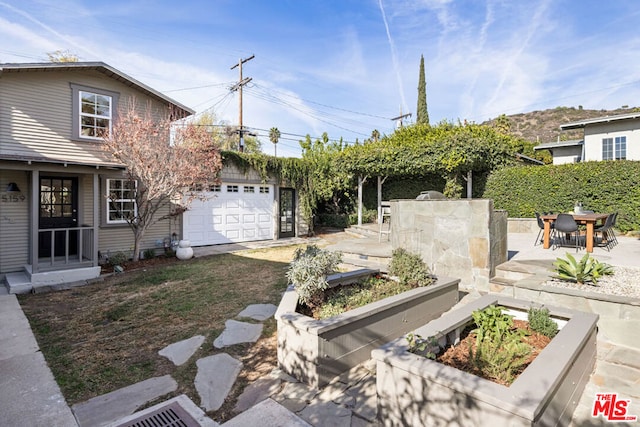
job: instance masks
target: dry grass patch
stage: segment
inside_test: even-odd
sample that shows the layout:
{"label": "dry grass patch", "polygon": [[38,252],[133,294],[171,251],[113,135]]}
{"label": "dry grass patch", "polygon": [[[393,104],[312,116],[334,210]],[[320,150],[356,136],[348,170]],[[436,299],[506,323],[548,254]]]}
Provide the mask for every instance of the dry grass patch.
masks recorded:
{"label": "dry grass patch", "polygon": [[[187,393],[198,405],[200,401],[193,386],[196,371],[195,362],[198,358],[218,353],[211,343],[223,330],[225,321],[234,317],[249,304],[270,303],[277,305],[286,286],[285,271],[296,247],[275,248],[212,256],[158,266],[110,277],[99,283],[66,291],[20,296],[20,303],[31,324],[39,344],[68,402],[73,404],[155,376],[170,374],[180,383],[176,394]],[[241,360],[245,365],[231,399],[240,394],[241,386],[267,373],[276,365],[275,342],[275,320],[266,321],[262,338],[255,344],[237,345],[222,350]],[[198,334],[206,336],[205,343],[192,359],[181,367],[176,367],[157,352],[165,346]],[[232,401],[221,409],[220,417],[227,418]]]}

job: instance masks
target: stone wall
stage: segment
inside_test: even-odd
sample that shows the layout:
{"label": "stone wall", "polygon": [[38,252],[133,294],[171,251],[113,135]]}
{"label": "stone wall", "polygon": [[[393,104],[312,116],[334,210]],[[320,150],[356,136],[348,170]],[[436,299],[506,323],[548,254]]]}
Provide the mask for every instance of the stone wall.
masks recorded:
{"label": "stone wall", "polygon": [[483,291],[489,291],[489,280],[494,274],[496,266],[507,261],[507,215],[505,211],[494,211],[492,200],[483,199],[463,200],[391,200],[391,238],[392,248],[403,247],[411,252],[419,254],[435,275],[461,278],[461,287],[474,288]]}

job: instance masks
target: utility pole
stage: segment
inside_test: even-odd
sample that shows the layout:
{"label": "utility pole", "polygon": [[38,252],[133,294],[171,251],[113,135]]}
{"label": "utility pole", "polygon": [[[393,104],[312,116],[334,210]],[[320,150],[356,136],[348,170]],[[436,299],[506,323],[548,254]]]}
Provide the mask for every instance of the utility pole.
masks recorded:
{"label": "utility pole", "polygon": [[239,126],[238,130],[239,136],[239,151],[243,153],[244,147],[244,141],[243,136],[244,132],[243,125],[243,92],[242,90],[243,86],[250,82],[252,78],[243,78],[242,67],[244,63],[249,61],[255,57],[255,55],[251,55],[250,57],[244,59],[240,59],[238,63],[231,67],[230,69],[239,68],[239,78],[238,83],[231,87],[231,91],[239,90]]}
{"label": "utility pole", "polygon": [[397,121],[399,122],[399,126],[397,127],[402,128],[403,126],[403,119],[407,117],[411,117],[412,113],[402,114],[402,108],[400,108],[400,115],[391,119],[393,121]]}

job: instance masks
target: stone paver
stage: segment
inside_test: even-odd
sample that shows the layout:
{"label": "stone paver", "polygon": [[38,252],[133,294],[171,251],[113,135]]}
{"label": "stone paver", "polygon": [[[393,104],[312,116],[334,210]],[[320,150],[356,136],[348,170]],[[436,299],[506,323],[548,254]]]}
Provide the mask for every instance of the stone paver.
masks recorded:
{"label": "stone paver", "polygon": [[253,382],[253,383],[246,387],[242,394],[238,398],[233,412],[239,413],[248,410],[248,409],[279,391],[282,381],[279,379],[266,376]]}
{"label": "stone paver", "polygon": [[217,337],[214,341],[214,347],[218,349],[236,344],[251,342],[255,342],[260,336],[262,332],[263,326],[262,324],[256,324],[236,321],[234,320],[227,320],[225,323],[225,329],[220,336]]}
{"label": "stone paver", "polygon": [[177,382],[169,375],[152,378],[94,398],[84,402],[73,405],[72,408],[80,427],[94,427],[105,426],[133,413],[141,407],[149,402],[174,391],[177,389]]}
{"label": "stone paver", "polygon": [[253,304],[246,307],[243,311],[239,313],[237,317],[242,318],[250,318],[259,321],[263,321],[273,316],[278,308],[272,304]]}
{"label": "stone paver", "polygon": [[207,411],[219,410],[233,385],[243,365],[242,363],[225,353],[221,353],[200,359],[196,362],[197,368],[197,372],[194,383],[197,391],[201,399],[201,406]]}
{"label": "stone paver", "polygon": [[188,361],[188,360],[203,343],[206,337],[198,335],[191,338],[171,344],[159,351],[158,354],[167,358],[177,366],[181,365]]}
{"label": "stone paver", "polygon": [[351,423],[352,412],[348,409],[331,402],[314,401],[305,407],[299,414],[300,417],[315,427],[350,427]]}
{"label": "stone paver", "polygon": [[266,399],[246,411],[221,425],[224,427],[244,427],[248,426],[271,427],[311,427],[308,423],[304,421],[299,417],[280,405],[272,399]]}

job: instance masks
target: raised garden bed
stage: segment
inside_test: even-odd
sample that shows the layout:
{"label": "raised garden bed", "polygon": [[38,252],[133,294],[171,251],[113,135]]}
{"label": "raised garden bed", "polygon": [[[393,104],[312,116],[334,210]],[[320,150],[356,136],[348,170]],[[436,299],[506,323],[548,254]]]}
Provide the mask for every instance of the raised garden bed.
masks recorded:
{"label": "raised garden bed", "polygon": [[[459,279],[441,277],[432,285],[421,287],[360,307],[330,318],[317,320],[297,312],[298,296],[292,285],[287,289],[276,312],[278,345],[277,349],[279,366],[290,375],[314,387],[322,387],[336,376],[369,359],[372,350],[392,340],[441,315],[458,302],[458,287]],[[333,276],[328,282],[340,285],[353,283],[355,276],[372,274],[371,270],[359,271]]]}
{"label": "raised garden bed", "polygon": [[[568,425],[574,410],[594,367],[596,355],[596,331],[597,315],[556,307],[546,306],[553,318],[559,319],[560,331],[510,386],[505,386],[410,352],[406,339],[400,338],[373,351],[371,356],[377,361],[377,385],[379,416],[385,425],[398,426],[404,425],[421,426],[443,425],[476,426],[485,425],[540,426]],[[445,315],[415,330],[421,337],[436,337],[440,346],[452,345],[458,342],[462,331],[473,322],[471,314],[474,310],[483,309],[493,304],[521,313],[525,316],[532,303],[490,294]]]}

